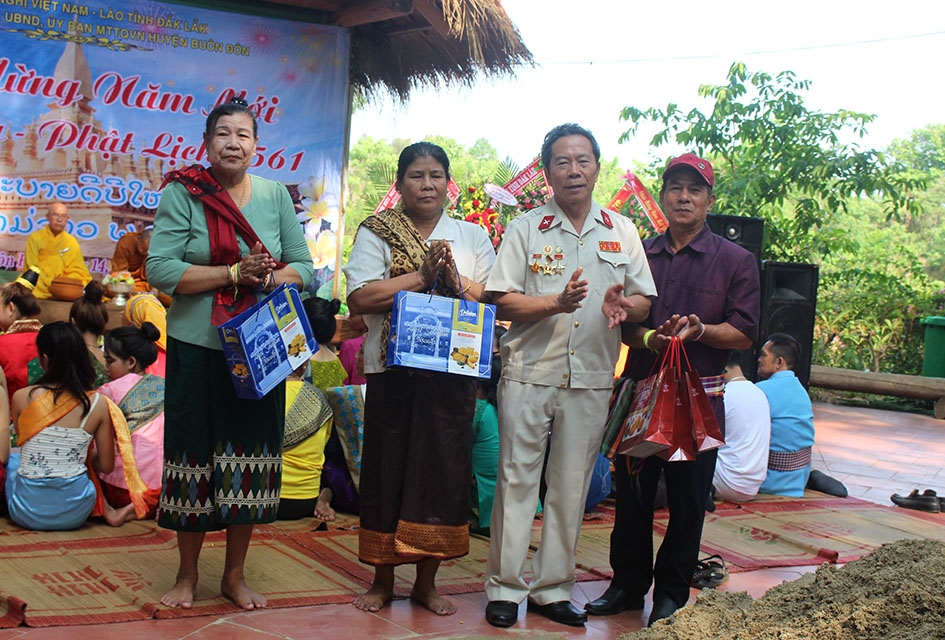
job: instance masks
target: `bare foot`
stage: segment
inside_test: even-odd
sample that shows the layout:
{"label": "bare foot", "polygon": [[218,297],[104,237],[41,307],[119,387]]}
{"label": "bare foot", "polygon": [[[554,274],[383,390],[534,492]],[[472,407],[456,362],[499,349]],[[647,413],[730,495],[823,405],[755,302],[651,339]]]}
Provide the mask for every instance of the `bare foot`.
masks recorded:
{"label": "bare foot", "polygon": [[192,608],[195,596],[197,580],[196,576],[192,577],[178,577],[174,587],[163,595],[161,599],[161,603],[170,607],[179,607],[183,609],[188,609]]}
{"label": "bare foot", "polygon": [[352,604],[357,608],[363,611],[370,612],[377,612],[392,600],[393,592],[377,585],[373,585],[368,591],[356,597]]}
{"label": "bare foot", "polygon": [[244,610],[252,610],[260,608],[265,608],[267,605],[267,599],[263,596],[250,588],[242,579],[231,584],[224,580],[220,582],[222,594]]}
{"label": "bare foot", "polygon": [[329,488],[323,488],[318,497],[315,508],[315,516],[316,518],[325,522],[330,522],[335,520],[335,511],[331,508],[330,503],[333,496],[332,490]]}
{"label": "bare foot", "polygon": [[104,508],[104,518],[109,526],[117,527],[127,522],[136,518],[136,514],[134,508],[134,504],[132,503],[118,509],[114,508],[105,501]]}
{"label": "bare foot", "polygon": [[415,585],[410,595],[411,600],[420,604],[435,614],[443,616],[454,615],[457,611],[457,607],[453,602],[439,595],[434,588],[424,592],[420,591]]}

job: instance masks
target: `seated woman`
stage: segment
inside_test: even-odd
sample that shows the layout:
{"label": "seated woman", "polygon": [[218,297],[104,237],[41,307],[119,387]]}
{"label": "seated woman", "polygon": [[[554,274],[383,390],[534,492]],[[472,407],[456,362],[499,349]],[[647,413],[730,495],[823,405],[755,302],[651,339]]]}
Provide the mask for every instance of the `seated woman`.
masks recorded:
{"label": "seated woman", "polygon": [[283,448],[281,493],[277,514],[278,520],[295,520],[316,515],[316,510],[326,505],[319,505],[322,473],[325,460],[325,447],[331,428],[332,412],[324,392],[302,379],[308,365],[301,365],[286,381],[286,412]]}
{"label": "seated woman", "polygon": [[103,339],[108,321],[108,312],[104,302],[105,291],[102,285],[94,280],[85,285],[82,296],[74,301],[70,310],[69,318],[82,335],[92,359],[92,364],[96,374],[96,387],[109,381],[105,366],[105,359],[102,347]]}
{"label": "seated woman", "polygon": [[[21,450],[10,454],[5,485],[9,515],[14,522],[24,528],[38,530],[67,530],[77,528],[88,518],[96,504],[96,491],[85,464],[104,474],[114,468],[115,446],[108,405],[99,394],[87,394],[94,382],[94,373],[83,338],[75,327],[65,322],[53,322],[42,328],[37,337],[37,346],[44,373],[37,383],[17,391],[12,398],[13,423]],[[96,446],[93,451],[90,446],[94,438]]]}
{"label": "seated woman", "polygon": [[37,318],[41,311],[40,305],[27,286],[21,280],[4,284],[0,288],[0,366],[5,370],[7,381],[6,389],[8,401],[17,390],[29,384],[28,363],[36,357],[36,335],[42,325]]}
{"label": "seated woman", "polygon": [[155,295],[148,293],[134,294],[125,305],[123,313],[123,324],[141,328],[144,322],[150,322],[160,331],[160,337],[155,343],[158,349],[156,360],[145,369],[146,372],[164,378],[166,371],[166,322],[167,310],[164,304]]}
{"label": "seated woman", "polygon": [[[145,518],[154,518],[160,493],[163,463],[164,411],[165,378],[145,372],[155,362],[158,352],[157,342],[161,336],[157,327],[146,320],[139,328],[128,326],[116,328],[105,335],[105,355],[106,367],[110,381],[99,388],[99,393],[115,402],[124,416],[129,428],[130,436],[138,471],[148,490],[145,497],[149,508]],[[105,501],[104,516],[109,525],[118,526],[137,517],[128,489],[122,462],[119,457],[112,472],[99,474]]]}

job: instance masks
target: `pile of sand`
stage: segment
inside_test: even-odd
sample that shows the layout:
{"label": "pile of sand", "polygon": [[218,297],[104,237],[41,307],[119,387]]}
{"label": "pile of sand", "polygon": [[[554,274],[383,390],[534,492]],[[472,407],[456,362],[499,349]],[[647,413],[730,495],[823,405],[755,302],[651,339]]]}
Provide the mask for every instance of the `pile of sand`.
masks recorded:
{"label": "pile of sand", "polygon": [[707,590],[691,605],[677,612],[671,619],[660,621],[651,628],[621,636],[621,640],[696,640],[704,638],[718,640],[893,640],[945,638],[945,543],[935,541],[905,540],[883,546],[868,555],[841,568],[825,565],[815,572],[773,588],[755,602],[745,592],[734,594]]}

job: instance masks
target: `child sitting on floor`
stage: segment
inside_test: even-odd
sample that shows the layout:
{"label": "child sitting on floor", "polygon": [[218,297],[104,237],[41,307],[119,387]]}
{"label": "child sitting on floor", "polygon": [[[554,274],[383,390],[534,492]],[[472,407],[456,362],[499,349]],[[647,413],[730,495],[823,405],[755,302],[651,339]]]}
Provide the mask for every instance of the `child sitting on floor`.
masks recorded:
{"label": "child sitting on floor", "polygon": [[[154,518],[162,481],[164,424],[164,378],[145,372],[156,360],[158,353],[157,341],[161,338],[160,330],[151,322],[141,322],[141,327],[125,326],[115,329],[106,334],[104,345],[106,368],[110,381],[99,388],[99,392],[116,403],[127,421],[135,458],[140,476],[148,488],[147,499],[149,510],[145,517]],[[118,526],[136,517],[125,479],[122,461],[118,459],[112,472],[100,474],[105,502],[104,516],[109,525]]]}
{"label": "child sitting on floor", "polygon": [[[87,391],[92,388],[95,376],[85,342],[77,329],[67,322],[54,322],[42,327],[37,336],[37,348],[44,373],[36,383],[18,390],[12,398],[13,423],[21,450],[10,455],[7,468],[6,493],[9,514],[12,520],[21,527],[38,530],[66,530],[78,528],[90,515],[96,502],[96,490],[86,470],[87,460],[96,471],[104,473],[114,469],[115,445],[108,407],[98,394],[88,395]],[[94,438],[96,445],[95,451],[89,451]]]}

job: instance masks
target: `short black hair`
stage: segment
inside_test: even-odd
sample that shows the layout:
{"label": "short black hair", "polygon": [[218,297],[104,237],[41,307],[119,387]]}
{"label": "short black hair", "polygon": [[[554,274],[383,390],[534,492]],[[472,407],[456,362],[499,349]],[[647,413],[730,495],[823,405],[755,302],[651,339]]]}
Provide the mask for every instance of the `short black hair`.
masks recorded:
{"label": "short black hair", "polygon": [[543,142],[541,150],[541,161],[543,168],[547,169],[550,164],[553,144],[559,139],[565,137],[573,135],[579,135],[588,139],[591,144],[594,156],[599,165],[600,159],[600,148],[598,143],[592,133],[588,130],[574,123],[567,123],[557,126],[550,130],[546,135]]}
{"label": "short black hair", "polygon": [[792,371],[800,360],[801,354],[801,347],[798,341],[792,336],[786,333],[773,333],[767,337],[765,343],[773,356],[783,358]]}
{"label": "short black hair", "polygon": [[744,363],[747,352],[747,350],[740,350],[734,349],[730,351],[726,364],[726,367],[730,367],[737,366],[744,370]]}
{"label": "short black hair", "polygon": [[398,161],[396,178],[398,186],[403,182],[407,170],[412,163],[419,158],[424,157],[431,157],[442,165],[448,181],[450,177],[450,161],[444,149],[438,145],[427,141],[422,141],[410,145],[406,147],[401,151]]}

